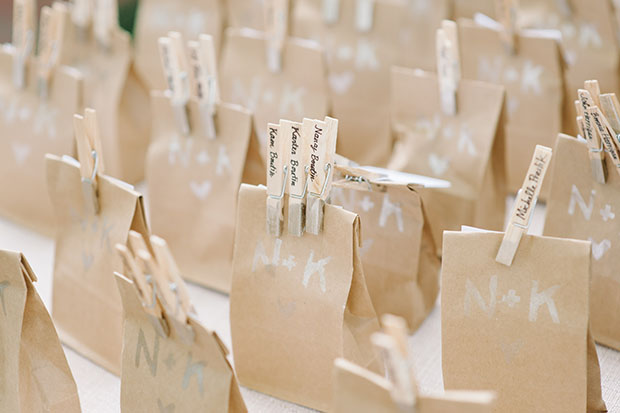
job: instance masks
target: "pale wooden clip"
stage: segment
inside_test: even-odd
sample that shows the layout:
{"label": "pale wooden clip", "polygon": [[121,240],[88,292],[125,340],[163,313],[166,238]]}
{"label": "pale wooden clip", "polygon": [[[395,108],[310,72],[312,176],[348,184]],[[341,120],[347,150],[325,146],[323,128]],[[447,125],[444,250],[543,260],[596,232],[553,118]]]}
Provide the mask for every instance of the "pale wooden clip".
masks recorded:
{"label": "pale wooden clip", "polygon": [[406,344],[407,332],[406,323],[402,318],[390,315],[382,316],[382,322],[384,329],[384,333],[375,333],[370,337],[373,343],[382,353],[386,362],[389,376],[392,384],[391,391],[392,398],[402,411],[410,411],[416,406],[418,393],[415,378],[408,359],[408,353]]}
{"label": "pale wooden clip", "polygon": [[93,11],[93,0],[73,0],[71,11],[71,20],[76,29],[77,36],[81,41],[85,41],[88,37],[88,30],[92,19]]}
{"label": "pale wooden clip", "polygon": [[268,124],[268,151],[267,180],[266,221],[267,230],[268,234],[278,237],[282,234],[283,212],[283,200],[286,189],[286,185],[288,176],[287,153],[287,148],[285,144],[285,140],[280,131],[280,125],[276,124]]}
{"label": "pale wooden clip", "polygon": [[111,47],[112,37],[113,30],[118,26],[118,5],[116,0],[95,0],[94,13],[93,30],[98,43],[105,51]]}
{"label": "pale wooden clip", "polygon": [[188,136],[190,132],[189,120],[187,110],[187,105],[190,95],[189,78],[187,68],[187,61],[184,57],[184,47],[182,38],[180,33],[171,32],[168,37],[160,37],[158,41],[162,66],[167,83],[171,103],[180,133],[184,136]]}
{"label": "pale wooden clip", "polygon": [[586,139],[585,132],[584,118],[583,113],[583,109],[579,100],[575,100],[574,103],[577,116],[576,115],[576,120],[578,131],[579,136],[581,136],[584,140]]}
{"label": "pale wooden clip", "polygon": [[330,192],[333,175],[335,150],[338,130],[338,120],[327,116],[324,121],[304,119],[302,125],[303,142],[310,147],[309,162],[306,216],[306,232],[317,235],[322,231],[325,202]]}
{"label": "pale wooden clip", "polygon": [[25,73],[26,63],[31,55],[34,48],[35,33],[34,14],[34,6],[35,0],[14,0],[13,5],[13,13],[12,42],[14,47],[13,66],[12,73],[14,86],[18,89],[23,89],[25,85]]}
{"label": "pale wooden clip", "polygon": [[99,134],[99,129],[95,109],[86,108],[84,116],[75,113],[73,120],[74,130],[77,146],[78,159],[80,163],[81,185],[85,203],[91,214],[98,214],[100,209],[100,204],[98,198],[98,176],[103,174],[105,170],[101,146],[101,140]]}
{"label": "pale wooden clip", "polygon": [[584,110],[592,120],[597,130],[598,134],[602,140],[606,151],[610,155],[615,166],[616,172],[620,175],[620,156],[617,149],[613,133],[613,129],[601,111],[599,107],[595,106],[592,106]]}
{"label": "pale wooden clip", "polygon": [[517,0],[495,0],[495,9],[496,15],[503,28],[500,32],[500,38],[507,52],[512,55],[516,54],[517,42]]}
{"label": "pale wooden clip", "polygon": [[[593,178],[600,183],[605,183],[607,178],[607,168],[604,160],[605,154],[603,148],[603,144],[599,138],[599,134],[595,130],[595,126],[591,115],[588,109],[596,105],[596,100],[598,100],[598,85],[585,82],[589,89],[578,89],[578,96],[581,106],[581,111],[579,112],[583,117],[583,129],[588,148],[591,167]],[[590,91],[594,92],[596,99],[595,100]]]}
{"label": "pale wooden clip", "polygon": [[335,24],[339,20],[340,8],[340,0],[322,0],[322,13],[324,22],[328,24]]}
{"label": "pale wooden clip", "polygon": [[550,162],[552,157],[552,149],[539,145],[537,145],[531,162],[521,188],[517,194],[513,208],[510,216],[510,220],[496,257],[496,261],[507,266],[511,266],[523,234],[528,230],[543,182]]}
{"label": "pale wooden clip", "polygon": [[305,201],[308,184],[307,173],[309,169],[308,165],[309,157],[309,146],[303,141],[302,128],[302,123],[282,120],[280,122],[280,131],[286,138],[288,145],[289,155],[288,170],[290,177],[287,184],[289,196],[288,205],[288,233],[299,237],[302,236],[305,228]]}
{"label": "pale wooden clip", "polygon": [[620,105],[616,96],[615,93],[609,93],[605,94],[601,94],[599,98],[600,100],[601,109],[611,128],[610,130],[613,134],[613,140],[616,146],[620,147]]}
{"label": "pale wooden clip", "polygon": [[265,0],[265,31],[267,35],[266,41],[267,45],[266,50],[267,66],[272,73],[279,73],[282,69],[282,58],[285,36],[286,38],[288,19],[288,0]]}
{"label": "pale wooden clip", "polygon": [[116,244],[116,249],[122,259],[124,264],[128,271],[129,277],[137,286],[143,305],[147,312],[156,317],[161,317],[161,309],[158,304],[155,293],[155,291],[146,277],[141,266],[135,258],[132,252],[128,249],[126,245],[120,244]]}
{"label": "pale wooden clip", "polygon": [[456,95],[461,77],[460,68],[460,62],[458,40],[458,29],[455,21],[443,20],[441,28],[437,29],[436,40],[436,51],[438,79],[439,84],[441,107],[443,113],[450,116],[454,116],[457,111]]}
{"label": "pale wooden clip", "polygon": [[358,32],[365,33],[370,31],[373,25],[375,0],[356,0],[355,21],[356,28]]}
{"label": "pale wooden clip", "polygon": [[52,71],[58,63],[61,53],[62,42],[64,31],[64,27],[67,11],[65,3],[55,2],[52,7],[46,6],[42,7],[41,11],[39,33],[38,73],[38,83],[39,95],[42,100],[46,100],[49,92],[49,82]]}
{"label": "pale wooden clip", "polygon": [[214,45],[212,36],[204,34],[200,34],[198,41],[192,41],[188,42],[190,60],[194,82],[195,95],[198,101],[201,114],[203,130],[205,135],[210,139],[216,139],[215,117],[216,113],[216,103],[220,101],[219,92],[217,70]]}

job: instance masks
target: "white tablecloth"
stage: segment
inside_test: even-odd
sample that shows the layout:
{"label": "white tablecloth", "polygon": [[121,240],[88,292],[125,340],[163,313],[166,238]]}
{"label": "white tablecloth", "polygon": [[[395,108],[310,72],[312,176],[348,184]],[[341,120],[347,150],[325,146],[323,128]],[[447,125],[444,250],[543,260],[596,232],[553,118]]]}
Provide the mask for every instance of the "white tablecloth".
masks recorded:
{"label": "white tablecloth", "polygon": [[[67,357],[77,383],[81,404],[84,412],[95,412],[100,413],[120,411],[120,382],[119,378],[92,363],[65,346]],[[16,250],[23,252],[33,268],[39,280],[36,284],[39,293],[49,309],[51,308],[52,267],[54,246],[53,241],[0,218],[0,248]],[[440,309],[438,304],[421,328],[409,339],[410,352],[413,358],[418,381],[423,392],[441,392],[443,388],[441,369],[441,342]],[[205,326],[216,331],[231,349],[229,319],[229,301],[227,296],[190,284],[189,289],[200,319]],[[620,352],[598,346],[598,354],[601,366],[603,397],[606,402],[610,412],[620,412]],[[309,410],[242,387],[243,396],[250,412],[304,412]],[[531,233],[541,234],[543,225],[544,206],[539,204],[533,220]]]}

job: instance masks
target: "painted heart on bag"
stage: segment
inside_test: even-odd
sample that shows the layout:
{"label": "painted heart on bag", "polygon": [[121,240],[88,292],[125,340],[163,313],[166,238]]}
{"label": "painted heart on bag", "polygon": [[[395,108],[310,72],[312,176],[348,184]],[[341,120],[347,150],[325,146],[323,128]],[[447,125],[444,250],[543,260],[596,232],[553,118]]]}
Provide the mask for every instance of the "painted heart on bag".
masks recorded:
{"label": "painted heart on bag", "polygon": [[195,196],[203,201],[209,194],[212,186],[210,181],[204,181],[200,183],[196,182],[197,181],[193,181],[191,182],[190,183],[190,187]]}
{"label": "painted heart on bag", "polygon": [[595,242],[592,238],[589,238],[592,244],[592,255],[596,261],[600,260],[606,252],[610,249],[612,245],[610,240],[606,239],[604,239],[600,242],[599,243]]}
{"label": "painted heart on bag", "polygon": [[31,148],[29,145],[20,143],[13,142],[12,144],[12,148],[14,156],[15,159],[18,165],[22,165],[31,152]]}
{"label": "painted heart on bag", "polygon": [[449,161],[448,157],[440,157],[433,153],[431,153],[428,159],[428,163],[433,172],[437,176],[442,176],[447,169],[449,165]]}
{"label": "painted heart on bag", "polygon": [[344,73],[337,74],[333,73],[329,75],[329,83],[331,88],[335,93],[340,94],[345,94],[350,88],[353,83],[354,79],[354,74],[351,72],[342,72]]}

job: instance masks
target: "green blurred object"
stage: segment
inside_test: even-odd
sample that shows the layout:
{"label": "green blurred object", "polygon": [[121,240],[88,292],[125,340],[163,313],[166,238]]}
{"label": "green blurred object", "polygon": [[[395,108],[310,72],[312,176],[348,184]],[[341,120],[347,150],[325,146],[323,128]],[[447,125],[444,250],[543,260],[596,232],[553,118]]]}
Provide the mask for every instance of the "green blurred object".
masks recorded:
{"label": "green blurred object", "polygon": [[121,27],[130,33],[133,38],[136,13],[138,6],[138,0],[125,0],[119,2],[119,23]]}

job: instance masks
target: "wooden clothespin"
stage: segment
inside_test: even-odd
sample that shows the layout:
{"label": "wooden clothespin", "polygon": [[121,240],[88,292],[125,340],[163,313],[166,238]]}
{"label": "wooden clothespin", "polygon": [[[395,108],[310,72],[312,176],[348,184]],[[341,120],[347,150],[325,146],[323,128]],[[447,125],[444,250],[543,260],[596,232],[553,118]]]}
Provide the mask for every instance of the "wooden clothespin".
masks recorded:
{"label": "wooden clothespin", "polygon": [[175,309],[180,306],[186,314],[197,314],[192,304],[188,289],[184,281],[181,276],[181,273],[165,240],[154,235],[150,237],[152,247],[157,261],[162,268],[164,272],[168,277],[170,288],[176,296],[177,305]]}
{"label": "wooden clothespin", "polygon": [[184,57],[184,44],[180,33],[171,32],[168,37],[159,37],[159,46],[161,61],[168,88],[167,92],[170,96],[171,104],[173,108],[179,131],[184,136],[188,136],[190,133],[189,119],[187,111],[187,105],[190,95],[189,78],[187,68],[187,61]]}
{"label": "wooden clothespin", "polygon": [[100,204],[98,198],[98,176],[103,174],[105,170],[102,153],[101,142],[99,135],[99,129],[95,109],[86,109],[84,116],[75,113],[73,121],[74,130],[77,146],[78,159],[80,163],[80,169],[82,189],[85,203],[91,214],[98,214],[100,209]]}
{"label": "wooden clothespin", "polygon": [[93,0],[73,0],[71,12],[71,20],[76,29],[77,35],[80,41],[85,41],[88,37],[88,31],[93,15]]}
{"label": "wooden clothespin", "polygon": [[[607,171],[604,159],[605,155],[603,149],[603,144],[599,138],[599,136],[595,130],[595,126],[588,110],[590,107],[597,106],[590,92],[585,89],[578,89],[578,96],[581,106],[581,110],[579,113],[583,115],[583,121],[584,137],[587,142],[592,173],[595,180],[600,183],[605,183],[607,178]],[[595,90],[590,83],[590,90]],[[598,93],[596,95],[598,100]]]}
{"label": "wooden clothespin", "polygon": [[108,50],[111,46],[113,30],[118,26],[118,5],[116,0],[94,0],[93,29],[97,42],[104,50]]}
{"label": "wooden clothespin", "polygon": [[457,112],[456,95],[461,77],[458,38],[458,29],[455,21],[443,20],[441,27],[437,31],[436,40],[437,68],[440,93],[441,108],[443,113],[450,116],[454,116]]}
{"label": "wooden clothespin", "polygon": [[282,57],[284,42],[287,33],[288,15],[288,0],[265,0],[265,31],[267,35],[267,47],[266,51],[267,63],[269,70],[273,73],[279,73],[282,69]]}
{"label": "wooden clothespin", "polygon": [[179,322],[185,324],[187,320],[187,315],[184,309],[180,306],[176,306],[177,298],[171,287],[167,277],[159,262],[156,261],[141,234],[132,230],[129,234],[129,244],[135,256],[141,263],[141,265],[145,270],[147,282],[150,282],[154,289],[156,295],[162,304],[167,314]]}
{"label": "wooden clothespin", "polygon": [[600,103],[600,107],[604,115],[612,129],[610,132],[613,132],[614,136],[614,142],[618,145],[620,145],[620,105],[616,96],[615,93],[606,93],[599,96]]}
{"label": "wooden clothespin", "polygon": [[325,23],[330,24],[335,24],[339,20],[340,8],[340,0],[322,0],[322,13]]}
{"label": "wooden clothespin", "polygon": [[355,21],[356,28],[358,32],[365,33],[370,31],[373,25],[375,0],[356,0]]}
{"label": "wooden clothespin", "polygon": [[198,41],[192,41],[188,42],[189,53],[192,70],[194,89],[194,94],[197,98],[201,114],[202,122],[204,133],[209,139],[215,139],[216,135],[215,121],[216,109],[216,103],[220,101],[215,50],[212,36],[204,34],[200,34]]}
{"label": "wooden clothespin", "polygon": [[13,5],[12,43],[15,51],[13,58],[13,84],[18,89],[23,89],[25,85],[25,75],[26,63],[32,53],[34,46],[35,33],[34,14],[34,8],[35,0],[14,0]]}
{"label": "wooden clothespin", "polygon": [[518,193],[510,216],[510,220],[498,252],[496,257],[496,261],[507,266],[511,266],[523,234],[527,232],[531,221],[532,214],[537,202],[540,191],[542,187],[545,175],[552,157],[552,149],[539,145],[537,145],[522,186]]}
{"label": "wooden clothespin", "polygon": [[615,166],[616,172],[620,175],[620,157],[617,148],[617,143],[615,143],[615,134],[613,133],[613,129],[598,106],[592,106],[584,110],[591,119],[603,143],[606,152],[610,155]]}
{"label": "wooden clothespin", "polygon": [[330,192],[334,166],[333,158],[335,154],[338,126],[338,120],[327,116],[324,121],[304,119],[302,125],[303,142],[310,147],[309,158],[308,183],[306,209],[306,231],[317,236],[323,229],[323,215],[325,202]]}
{"label": "wooden clothespin", "polygon": [[46,6],[42,7],[41,11],[39,33],[38,74],[38,81],[39,95],[42,100],[46,100],[48,96],[50,76],[57,64],[61,54],[62,40],[64,32],[64,27],[67,10],[65,4],[60,2],[55,2],[52,7]]}
{"label": "wooden clothespin", "polygon": [[288,143],[287,148],[289,152],[288,171],[290,176],[287,184],[289,196],[288,205],[288,233],[299,237],[303,235],[305,224],[305,199],[308,186],[308,181],[307,177],[309,154],[309,146],[304,144],[302,137],[302,123],[284,120],[280,120],[280,133],[285,137],[285,141]]}
{"label": "wooden clothespin", "polygon": [[391,394],[393,401],[404,411],[410,411],[415,407],[417,400],[417,387],[414,376],[409,364],[407,348],[406,347],[406,325],[403,332],[403,326],[404,320],[394,316],[381,318],[385,328],[383,333],[374,333],[371,337],[372,342],[382,353],[386,362],[389,375],[392,383]]}
{"label": "wooden clothespin", "polygon": [[495,0],[495,10],[498,21],[502,24],[503,28],[500,33],[501,40],[507,52],[512,55],[516,54],[517,40],[517,16],[518,0]]}
{"label": "wooden clothespin", "polygon": [[583,109],[579,100],[575,100],[574,103],[576,111],[577,117],[576,115],[576,120],[578,131],[579,136],[581,136],[585,141],[585,129],[584,122]]}
{"label": "wooden clothespin", "polygon": [[161,317],[161,309],[158,305],[154,289],[148,281],[141,267],[136,260],[132,252],[128,249],[126,245],[120,244],[116,244],[116,249],[122,259],[125,266],[130,274],[129,278],[136,284],[144,307],[148,312],[156,317]]}
{"label": "wooden clothespin", "polygon": [[283,213],[283,202],[288,176],[287,153],[287,146],[284,137],[280,132],[280,125],[270,123],[268,126],[268,146],[267,185],[267,194],[266,207],[267,215],[266,220],[268,233],[273,236],[279,237],[282,233]]}

